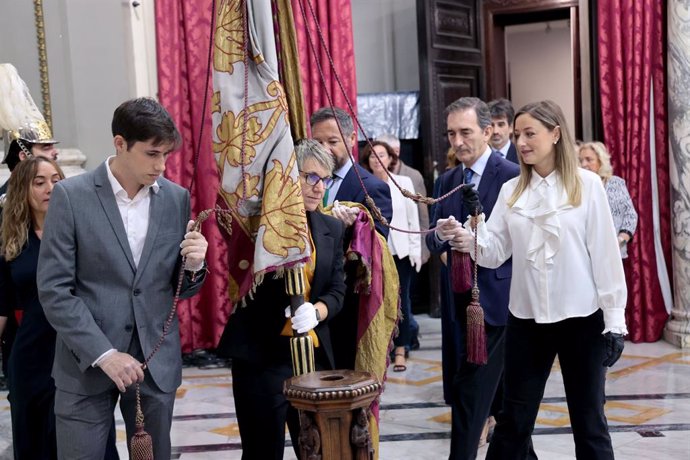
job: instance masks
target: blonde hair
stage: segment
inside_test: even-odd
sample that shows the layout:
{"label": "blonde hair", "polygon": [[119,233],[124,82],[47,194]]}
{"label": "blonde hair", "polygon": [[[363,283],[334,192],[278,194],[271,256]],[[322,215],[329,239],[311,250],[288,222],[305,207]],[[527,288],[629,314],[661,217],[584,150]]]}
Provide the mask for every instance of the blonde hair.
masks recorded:
{"label": "blonde hair", "polygon": [[38,156],[32,156],[20,162],[10,176],[6,198],[3,208],[3,217],[0,232],[1,237],[0,252],[8,262],[15,259],[22,251],[27,241],[32,220],[31,209],[29,199],[33,180],[37,174],[39,163],[46,162],[53,166],[62,180],[64,175],[61,169],[53,160]]}
{"label": "blonde hair", "polygon": [[606,147],[602,142],[594,141],[580,144],[577,152],[578,156],[583,149],[591,149],[596,155],[600,163],[600,167],[597,173],[605,184],[613,174],[613,169],[610,160],[611,156]]}
{"label": "blonde hair", "polygon": [[[579,206],[581,202],[582,186],[578,171],[579,165],[578,159],[575,151],[573,139],[568,129],[564,115],[560,107],[552,101],[547,100],[524,105],[515,116],[515,124],[519,117],[526,114],[538,121],[551,132],[558,127],[560,131],[560,136],[554,146],[555,154],[555,170],[559,173],[568,197],[568,203],[573,206]],[[531,181],[533,166],[526,164],[520,158],[520,173],[517,185],[507,204],[511,208],[529,185]]]}
{"label": "blonde hair", "polygon": [[457,166],[461,163],[458,159],[455,153],[455,149],[452,147],[448,149],[446,157],[446,165],[445,170],[449,170],[452,169]]}

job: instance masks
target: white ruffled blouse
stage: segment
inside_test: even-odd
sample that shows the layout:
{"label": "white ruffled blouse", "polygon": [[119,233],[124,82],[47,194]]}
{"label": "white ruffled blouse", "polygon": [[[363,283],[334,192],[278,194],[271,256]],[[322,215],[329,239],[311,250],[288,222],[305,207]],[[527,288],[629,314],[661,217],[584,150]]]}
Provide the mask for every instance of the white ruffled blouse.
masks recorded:
{"label": "white ruffled blouse", "polygon": [[570,205],[559,174],[555,172],[544,178],[534,172],[529,185],[510,209],[506,204],[518,183],[518,176],[504,184],[489,220],[485,224],[481,218],[477,230],[480,249],[478,256],[479,265],[495,269],[512,255],[513,268],[509,307],[514,316],[524,319],[533,319],[538,323],[554,323],[568,318],[589,316],[599,308],[604,311],[605,332],[627,333],[624,314],[627,297],[627,290],[615,231],[605,191],[598,175],[582,169],[578,169],[583,184],[581,205],[576,207]]}

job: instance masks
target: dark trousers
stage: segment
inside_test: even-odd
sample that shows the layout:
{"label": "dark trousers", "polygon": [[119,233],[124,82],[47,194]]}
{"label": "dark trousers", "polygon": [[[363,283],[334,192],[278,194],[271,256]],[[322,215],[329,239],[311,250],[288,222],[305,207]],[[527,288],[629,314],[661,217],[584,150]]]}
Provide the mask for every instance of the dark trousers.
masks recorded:
{"label": "dark trousers", "polygon": [[486,458],[490,460],[502,459],[509,460],[524,458],[528,452],[530,437],[533,430],[544,391],[555,357],[558,356],[563,378],[567,403],[575,442],[576,458],[585,460],[614,459],[613,451],[604,412],[605,396],[604,388],[606,369],[602,364],[605,358],[603,313],[599,310],[588,317],[572,318],[549,324],[538,324],[533,320],[523,320],[510,315],[506,332],[506,346],[503,411],[499,414],[495,431]]}
{"label": "dark trousers", "polygon": [[478,446],[482,431],[489,414],[503,370],[504,356],[504,326],[493,326],[485,323],[488,349],[488,362],[484,365],[471,364],[467,362],[466,343],[466,302],[459,303],[456,295],[456,305],[463,305],[457,311],[457,318],[461,325],[463,338],[458,359],[458,366],[453,381],[452,388],[453,400],[451,405],[452,421],[451,444],[449,460],[474,460],[477,455]]}
{"label": "dark trousers", "polygon": [[[287,423],[296,457],[300,458],[298,442],[300,428],[298,411],[291,406],[283,394],[283,382],[293,376],[292,363],[288,360],[268,365],[257,364],[233,357],[232,366],[233,392],[236,413],[241,439],[243,460],[283,460],[285,445],[285,424]],[[323,365],[328,362],[325,353],[319,347],[315,351],[316,370],[329,368]]]}
{"label": "dark trousers", "polygon": [[405,347],[409,349],[411,342],[411,317],[412,313],[411,309],[410,288],[413,272],[413,268],[408,257],[400,258],[393,256],[398,274],[400,286],[400,298],[402,317],[398,325],[399,333],[394,341],[395,347]]}

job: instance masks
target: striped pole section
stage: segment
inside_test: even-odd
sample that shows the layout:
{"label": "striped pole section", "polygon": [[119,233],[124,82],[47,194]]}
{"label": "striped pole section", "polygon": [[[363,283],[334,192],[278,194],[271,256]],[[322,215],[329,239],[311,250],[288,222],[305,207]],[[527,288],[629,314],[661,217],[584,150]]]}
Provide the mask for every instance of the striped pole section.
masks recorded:
{"label": "striped pole section", "polygon": [[[293,374],[296,376],[315,371],[314,346],[312,339],[308,334],[298,334],[293,331],[294,336],[290,340],[291,353],[293,368]],[[286,270],[285,277],[285,287],[291,301],[291,314],[294,316],[296,309],[304,303],[304,273],[302,265]]]}

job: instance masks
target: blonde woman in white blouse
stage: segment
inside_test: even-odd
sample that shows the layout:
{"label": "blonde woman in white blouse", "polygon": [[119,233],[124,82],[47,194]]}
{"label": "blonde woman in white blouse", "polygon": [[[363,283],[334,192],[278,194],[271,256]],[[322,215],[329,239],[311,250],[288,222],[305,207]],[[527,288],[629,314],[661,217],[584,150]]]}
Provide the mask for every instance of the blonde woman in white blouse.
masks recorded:
{"label": "blonde woman in white blouse", "polygon": [[[490,219],[485,223],[480,215],[477,231],[479,245],[478,264],[487,267],[497,267],[512,255],[513,270],[506,335],[505,396],[503,408],[486,458],[492,460],[525,458],[548,376],[557,355],[560,363],[578,459],[613,459],[613,451],[604,412],[606,367],[613,365],[623,351],[623,336],[627,333],[624,314],[627,294],[622,264],[607,198],[600,177],[580,167],[561,108],[550,100],[526,105],[516,115],[514,127],[516,143],[520,158],[520,175],[504,184]],[[452,245],[467,252],[475,240],[470,231],[460,229]]]}

